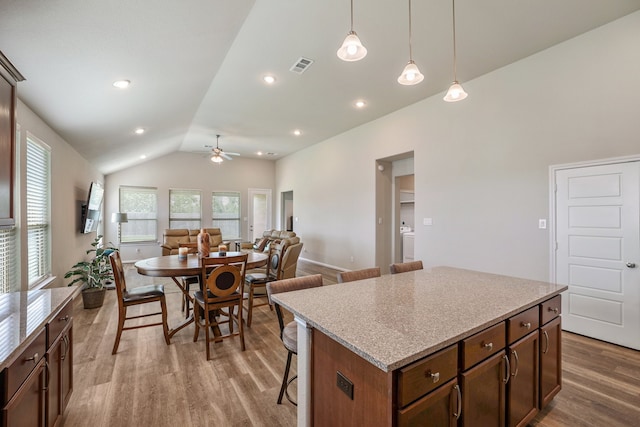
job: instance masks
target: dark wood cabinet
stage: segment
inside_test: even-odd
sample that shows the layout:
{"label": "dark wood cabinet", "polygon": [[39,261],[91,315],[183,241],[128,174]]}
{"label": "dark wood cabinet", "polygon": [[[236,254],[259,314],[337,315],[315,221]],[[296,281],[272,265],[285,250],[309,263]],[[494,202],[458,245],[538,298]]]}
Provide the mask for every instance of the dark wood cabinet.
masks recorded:
{"label": "dark wood cabinet", "polygon": [[536,330],[508,347],[508,351],[510,363],[510,379],[507,385],[507,410],[508,426],[524,426],[535,417],[538,412],[538,389],[539,384],[538,371],[539,332],[536,328]]}
{"label": "dark wood cabinet", "polygon": [[456,378],[436,389],[417,401],[398,411],[397,424],[400,427],[418,427],[430,425],[433,426],[453,427],[457,426],[462,407],[461,394],[460,387]]}
{"label": "dark wood cabinet", "polygon": [[2,425],[8,427],[45,427],[45,421],[44,406],[45,398],[45,358],[41,357],[25,381],[23,382],[4,407],[2,411]]}
{"label": "dark wood cabinet", "polygon": [[64,411],[72,390],[72,324],[69,324],[56,339],[49,349],[47,353],[48,368],[47,373],[47,396],[46,401],[47,427],[54,427],[60,425]]}
{"label": "dark wood cabinet", "polygon": [[461,374],[462,408],[461,425],[467,427],[501,427],[505,425],[506,383],[509,377],[508,361],[505,350],[502,350],[476,366]]}
{"label": "dark wood cabinet", "polygon": [[15,123],[17,102],[16,87],[17,82],[25,79],[21,75],[4,55],[0,51],[0,228],[9,227],[15,225],[14,210],[15,146],[15,139],[16,127]]}
{"label": "dark wood cabinet", "polygon": [[555,396],[560,391],[562,380],[561,353],[561,317],[557,316],[555,319],[544,325],[540,329],[540,409],[544,408]]}

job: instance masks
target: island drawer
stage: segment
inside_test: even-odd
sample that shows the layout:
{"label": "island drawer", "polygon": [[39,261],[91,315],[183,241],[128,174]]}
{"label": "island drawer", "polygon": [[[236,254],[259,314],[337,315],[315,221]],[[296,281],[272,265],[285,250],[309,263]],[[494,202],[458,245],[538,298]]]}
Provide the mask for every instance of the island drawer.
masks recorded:
{"label": "island drawer", "polygon": [[558,295],[548,300],[541,303],[540,324],[543,325],[554,319],[556,317],[561,313],[561,295]]}
{"label": "island drawer", "polygon": [[507,319],[507,323],[508,343],[511,344],[539,327],[539,306],[537,305],[533,307]]}
{"label": "island drawer", "polygon": [[6,404],[20,387],[39,362],[46,352],[46,336],[44,327],[42,330],[20,355],[18,356],[12,364],[5,368],[1,375],[2,381],[2,389],[7,391],[3,396],[2,407]]}
{"label": "island drawer", "polygon": [[473,335],[461,341],[462,367],[463,370],[469,369],[470,367],[505,348],[506,329],[505,322],[501,322],[497,324]]}
{"label": "island drawer", "polygon": [[456,343],[412,364],[401,369],[398,374],[398,403],[399,407],[403,407],[445,383],[453,378],[457,375],[458,349]]}
{"label": "island drawer", "polygon": [[65,327],[71,322],[73,313],[73,305],[70,301],[47,323],[47,348],[49,348],[60,334]]}

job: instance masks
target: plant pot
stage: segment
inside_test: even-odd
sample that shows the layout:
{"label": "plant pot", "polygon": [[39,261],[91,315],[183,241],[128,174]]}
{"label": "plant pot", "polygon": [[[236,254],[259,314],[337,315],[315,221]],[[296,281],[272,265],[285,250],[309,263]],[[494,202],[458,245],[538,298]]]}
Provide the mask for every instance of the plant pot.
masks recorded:
{"label": "plant pot", "polygon": [[85,309],[91,309],[98,308],[102,306],[104,301],[106,290],[105,288],[89,288],[82,291],[83,305]]}

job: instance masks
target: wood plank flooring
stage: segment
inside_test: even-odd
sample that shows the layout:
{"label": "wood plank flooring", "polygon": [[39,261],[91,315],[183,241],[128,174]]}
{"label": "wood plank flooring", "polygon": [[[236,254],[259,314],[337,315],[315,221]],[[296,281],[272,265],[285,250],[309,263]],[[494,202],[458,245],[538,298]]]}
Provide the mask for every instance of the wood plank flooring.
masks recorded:
{"label": "wood plank flooring", "polygon": [[[285,400],[280,406],[276,402],[287,354],[280,341],[275,313],[263,306],[255,309],[252,328],[245,328],[246,351],[242,353],[237,337],[212,346],[212,361],[205,361],[204,335],[198,342],[193,343],[193,326],[176,333],[169,346],[165,345],[160,326],[123,332],[118,354],[111,356],[117,322],[117,307],[114,291],[108,291],[104,306],[94,310],[84,310],[78,298],[74,314],[74,390],[65,414],[64,427],[151,426],[296,426],[296,408]],[[563,332],[563,389],[546,410],[529,425],[544,427],[571,426],[640,426],[640,352]],[[156,279],[138,275],[132,265],[126,265],[126,278],[130,286],[164,282],[167,293],[170,326],[180,321],[180,293],[170,279]],[[335,270],[300,261],[298,275],[322,273],[326,284],[335,284]],[[291,391],[295,394],[295,381]]]}

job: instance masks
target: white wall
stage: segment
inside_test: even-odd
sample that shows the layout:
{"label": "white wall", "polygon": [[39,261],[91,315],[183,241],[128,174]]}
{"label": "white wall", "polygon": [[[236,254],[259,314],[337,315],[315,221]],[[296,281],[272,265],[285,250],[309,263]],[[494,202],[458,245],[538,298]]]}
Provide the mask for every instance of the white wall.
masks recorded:
{"label": "white wall", "polygon": [[[451,104],[442,101],[442,93],[277,161],[277,192],[293,190],[295,215],[300,219],[295,228],[305,241],[304,258],[349,269],[371,266],[375,261],[375,160],[410,151],[415,154],[416,259],[422,259],[427,266],[448,265],[544,280],[549,278],[549,230],[538,230],[538,218],[549,218],[549,165],[630,155],[640,154],[640,48],[640,11],[621,19],[472,81],[462,83],[470,96],[465,101]],[[433,218],[433,226],[421,226],[423,217]]]}
{"label": "white wall", "polygon": [[[259,160],[236,157],[231,161],[225,161],[219,165],[212,164],[207,155],[177,152],[106,176],[105,181],[105,212],[108,219],[105,223],[105,236],[107,240],[117,244],[117,225],[110,222],[111,212],[119,212],[119,189],[121,185],[156,187],[158,191],[158,241],[151,244],[121,244],[122,257],[126,262],[161,255],[160,245],[164,229],[169,228],[169,189],[202,189],[202,224],[210,228],[212,219],[211,198],[212,191],[237,191],[241,192],[242,230],[242,238],[247,239],[248,194],[248,188],[275,189],[275,162],[268,160]],[[275,199],[271,205],[276,206]]]}
{"label": "white wall", "polygon": [[[28,286],[27,253],[27,236],[26,223],[26,140],[29,133],[49,146],[51,150],[51,251],[52,274],[57,277],[51,286],[66,286],[68,280],[63,279],[64,274],[77,262],[86,256],[86,252],[97,233],[80,234],[80,201],[86,201],[91,181],[103,182],[103,176],[19,99],[17,109],[17,122],[20,129],[17,145],[18,181],[18,198],[17,203],[19,207],[18,225],[20,232],[19,246],[20,256],[20,286],[14,290],[27,290]],[[18,95],[20,90],[20,84],[18,84]]]}

